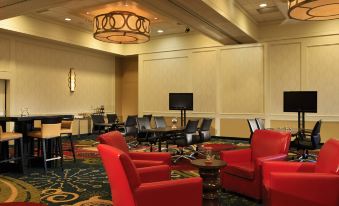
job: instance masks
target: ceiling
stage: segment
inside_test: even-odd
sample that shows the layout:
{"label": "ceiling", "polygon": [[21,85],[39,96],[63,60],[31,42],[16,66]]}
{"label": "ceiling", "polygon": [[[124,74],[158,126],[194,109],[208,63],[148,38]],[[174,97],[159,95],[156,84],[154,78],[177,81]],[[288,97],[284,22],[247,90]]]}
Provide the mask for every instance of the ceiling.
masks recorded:
{"label": "ceiling", "polygon": [[[249,43],[256,42],[255,38],[247,34],[241,29],[231,20],[226,18],[223,14],[210,7],[210,0],[117,0],[39,0],[0,0],[0,19],[23,15],[27,15],[44,20],[77,28],[88,32],[92,32],[92,22],[95,15],[109,12],[113,10],[124,10],[131,11],[151,19],[151,36],[155,37],[164,35],[183,34],[187,33],[187,28],[190,28],[190,32],[200,32],[222,43],[228,42],[241,43]],[[287,4],[287,0],[227,0],[227,3],[231,3],[238,8],[256,25],[286,20]],[[259,4],[267,2],[267,7],[260,9]],[[159,29],[164,30],[164,33],[157,33]],[[72,21],[65,21],[65,18],[70,18]]]}

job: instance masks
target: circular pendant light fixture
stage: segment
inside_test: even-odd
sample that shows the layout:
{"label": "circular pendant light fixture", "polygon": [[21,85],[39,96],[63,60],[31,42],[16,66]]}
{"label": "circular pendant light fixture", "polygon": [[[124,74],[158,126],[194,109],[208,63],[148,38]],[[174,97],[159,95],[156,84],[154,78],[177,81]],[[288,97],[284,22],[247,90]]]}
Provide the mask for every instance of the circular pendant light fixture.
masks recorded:
{"label": "circular pendant light fixture", "polygon": [[149,41],[150,37],[150,20],[142,16],[136,15],[135,13],[127,11],[115,11],[108,13],[99,15],[94,18],[94,38],[101,41],[112,43],[124,44],[128,44],[143,43]]}
{"label": "circular pendant light fixture", "polygon": [[339,18],[339,0],[289,0],[288,5],[289,9],[288,12],[289,17],[293,19],[300,20],[314,21],[319,20],[328,20],[335,19]]}

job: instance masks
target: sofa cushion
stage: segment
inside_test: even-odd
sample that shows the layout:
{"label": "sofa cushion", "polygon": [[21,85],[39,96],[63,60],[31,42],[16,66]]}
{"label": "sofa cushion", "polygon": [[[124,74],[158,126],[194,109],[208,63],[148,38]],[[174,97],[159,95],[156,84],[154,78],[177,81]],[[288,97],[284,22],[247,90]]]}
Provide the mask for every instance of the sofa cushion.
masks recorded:
{"label": "sofa cushion", "polygon": [[253,178],[254,180],[254,175],[255,167],[253,162],[244,162],[240,163],[236,163],[228,164],[224,169],[225,172],[231,175],[236,176],[243,178],[252,180]]}

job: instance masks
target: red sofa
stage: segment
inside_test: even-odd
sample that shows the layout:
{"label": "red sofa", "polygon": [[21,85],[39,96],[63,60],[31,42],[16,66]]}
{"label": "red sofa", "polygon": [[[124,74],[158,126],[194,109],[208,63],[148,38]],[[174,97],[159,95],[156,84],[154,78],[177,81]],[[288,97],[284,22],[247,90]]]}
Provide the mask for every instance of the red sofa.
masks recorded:
{"label": "red sofa", "polygon": [[112,131],[114,132],[109,132],[101,135],[96,139],[102,144],[106,144],[119,149],[128,154],[133,161],[136,167],[140,168],[141,167],[145,167],[159,165],[170,165],[171,161],[171,157],[170,153],[164,152],[129,152],[127,143],[126,143],[125,139],[121,133],[117,131]]}
{"label": "red sofa", "polygon": [[251,147],[247,149],[224,151],[220,152],[221,159],[225,161],[227,164],[220,172],[221,179],[223,188],[232,191],[257,199],[261,199],[262,185],[262,178],[261,173],[262,163],[267,160],[282,160],[286,159],[291,138],[290,133],[280,132],[268,130],[256,130],[253,134],[251,143]]}
{"label": "red sofa", "polygon": [[264,199],[266,205],[273,206],[298,206],[302,205],[307,206],[339,206],[339,141],[332,139],[323,144],[316,163],[294,162],[265,162],[263,165],[263,181],[265,198]]}
{"label": "red sofa", "polygon": [[[174,180],[169,180],[169,166],[166,165],[142,168],[137,169],[128,155],[119,149],[107,145],[99,144],[98,148],[103,164],[107,174],[110,185],[112,196],[113,206],[155,206],[159,205],[166,206],[185,206],[189,205],[200,206],[202,205],[202,179],[199,177]],[[155,170],[152,168],[158,168]]]}

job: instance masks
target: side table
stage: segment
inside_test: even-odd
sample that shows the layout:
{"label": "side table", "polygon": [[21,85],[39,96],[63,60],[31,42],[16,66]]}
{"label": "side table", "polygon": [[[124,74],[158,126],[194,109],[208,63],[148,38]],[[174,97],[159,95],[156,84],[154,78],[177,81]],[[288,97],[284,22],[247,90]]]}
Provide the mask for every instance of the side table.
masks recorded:
{"label": "side table", "polygon": [[206,159],[196,159],[198,160],[193,160],[192,159],[191,164],[199,169],[199,173],[201,177],[203,180],[203,198],[206,199],[211,200],[215,200],[219,199],[219,191],[221,187],[219,173],[219,169],[227,165],[226,164],[223,160],[214,160],[210,162],[206,163]]}

